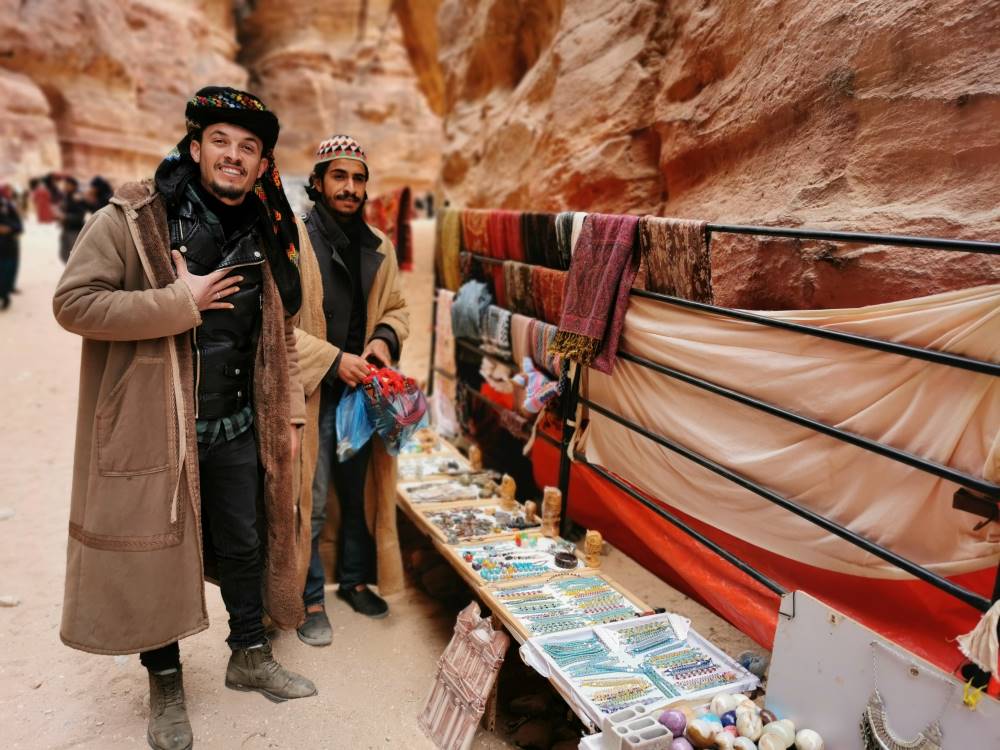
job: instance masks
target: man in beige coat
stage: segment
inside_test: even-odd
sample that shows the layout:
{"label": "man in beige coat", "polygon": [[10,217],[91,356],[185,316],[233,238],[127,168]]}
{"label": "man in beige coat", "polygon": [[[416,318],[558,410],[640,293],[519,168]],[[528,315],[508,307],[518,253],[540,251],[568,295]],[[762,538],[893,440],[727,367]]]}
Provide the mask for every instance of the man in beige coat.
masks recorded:
{"label": "man in beige coat", "polygon": [[346,461],[337,460],[337,408],[342,396],[367,375],[369,362],[385,367],[398,359],[402,344],[409,331],[409,318],[399,282],[396,256],[391,241],[365,224],[363,213],[369,171],[366,154],[352,137],[338,134],[320,144],[308,191],[315,204],[301,225],[303,307],[296,333],[309,416],[304,443],[300,508],[312,507],[312,545],[303,593],[307,619],[297,631],[301,640],[320,647],[331,643],[332,631],[325,610],[325,568],[319,549],[329,515],[339,596],[360,614],[377,618],[388,614],[387,603],[367,586],[377,582],[383,595],[402,587],[402,569],[395,523],[395,462],[377,436]]}
{"label": "man in beige coat", "polygon": [[54,311],[59,324],[84,338],[61,638],[71,647],[102,654],[139,653],[150,679],[149,745],[166,750],[190,749],[194,740],[185,705],[178,640],[208,628],[203,578],[217,577],[229,615],[231,655],[224,680],[231,689],[257,691],[276,701],[316,694],[314,684],[275,662],[261,621],[265,605],[276,624],[294,629],[302,620],[296,549],[299,532],[293,490],[293,462],[305,414],[291,316],[300,308],[301,288],[296,265],[298,233],[272,157],[279,121],[253,94],[213,86],[199,91],[187,104],[188,134],[158,168],[155,181],[124,185],[108,207],[97,212],[81,233],[55,294]]}

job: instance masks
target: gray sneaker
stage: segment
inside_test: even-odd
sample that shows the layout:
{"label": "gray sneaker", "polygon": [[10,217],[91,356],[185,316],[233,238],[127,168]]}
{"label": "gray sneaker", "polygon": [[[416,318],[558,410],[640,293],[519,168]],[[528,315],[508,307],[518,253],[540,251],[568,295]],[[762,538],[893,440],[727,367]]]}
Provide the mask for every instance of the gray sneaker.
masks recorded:
{"label": "gray sneaker", "polygon": [[297,634],[300,640],[309,645],[318,647],[327,646],[332,643],[332,628],[324,608],[320,607],[313,612],[307,608],[305,621],[297,630]]}
{"label": "gray sneaker", "polygon": [[190,750],[193,745],[193,734],[186,710],[181,668],[157,672],[149,671],[150,697],[150,713],[147,734],[148,745],[155,750]]}
{"label": "gray sneaker", "polygon": [[243,691],[256,691],[275,702],[312,696],[318,693],[315,685],[308,679],[281,666],[273,657],[270,641],[263,644],[244,649],[234,649],[227,667],[225,683],[228,688]]}

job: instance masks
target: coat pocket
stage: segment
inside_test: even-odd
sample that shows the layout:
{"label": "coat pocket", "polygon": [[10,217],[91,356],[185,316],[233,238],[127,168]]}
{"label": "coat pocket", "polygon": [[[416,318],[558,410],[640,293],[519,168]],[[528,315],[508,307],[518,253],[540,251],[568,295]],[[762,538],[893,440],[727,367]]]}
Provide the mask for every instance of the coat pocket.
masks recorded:
{"label": "coat pocket", "polygon": [[164,359],[156,357],[136,356],[98,411],[96,429],[98,472],[104,476],[134,476],[164,472],[176,463],[176,450],[172,438],[173,400],[170,394],[168,369]]}

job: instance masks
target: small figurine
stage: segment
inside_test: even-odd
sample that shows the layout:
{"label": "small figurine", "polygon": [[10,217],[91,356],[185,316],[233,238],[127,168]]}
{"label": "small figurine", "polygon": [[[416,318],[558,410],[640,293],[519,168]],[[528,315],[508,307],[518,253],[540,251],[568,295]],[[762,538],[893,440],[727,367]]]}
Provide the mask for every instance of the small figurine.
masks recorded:
{"label": "small figurine", "polygon": [[509,512],[515,512],[518,508],[516,497],[516,484],[513,478],[509,474],[504,474],[501,481],[500,488],[500,508]]}
{"label": "small figurine", "polygon": [[481,471],[483,468],[483,459],[482,452],[479,446],[473,443],[469,448],[468,456],[472,469],[476,471]]}
{"label": "small figurine", "polygon": [[603,544],[603,540],[600,532],[593,530],[587,530],[585,537],[585,551],[586,563],[589,568],[599,568],[601,564],[600,558]]}
{"label": "small figurine", "polygon": [[541,533],[546,537],[553,538],[559,536],[559,530],[561,511],[562,497],[561,492],[558,488],[552,487],[545,487],[543,495],[542,510]]}

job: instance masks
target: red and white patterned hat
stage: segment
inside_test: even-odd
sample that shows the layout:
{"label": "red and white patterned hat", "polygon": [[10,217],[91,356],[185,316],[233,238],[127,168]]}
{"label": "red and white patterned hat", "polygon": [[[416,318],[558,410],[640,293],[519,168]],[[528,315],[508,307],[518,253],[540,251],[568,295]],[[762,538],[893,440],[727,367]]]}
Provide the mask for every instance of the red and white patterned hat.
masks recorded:
{"label": "red and white patterned hat", "polygon": [[368,175],[369,168],[364,150],[354,138],[343,134],[337,134],[323,141],[317,149],[316,160],[317,164],[339,159],[349,159],[357,161],[363,164]]}

